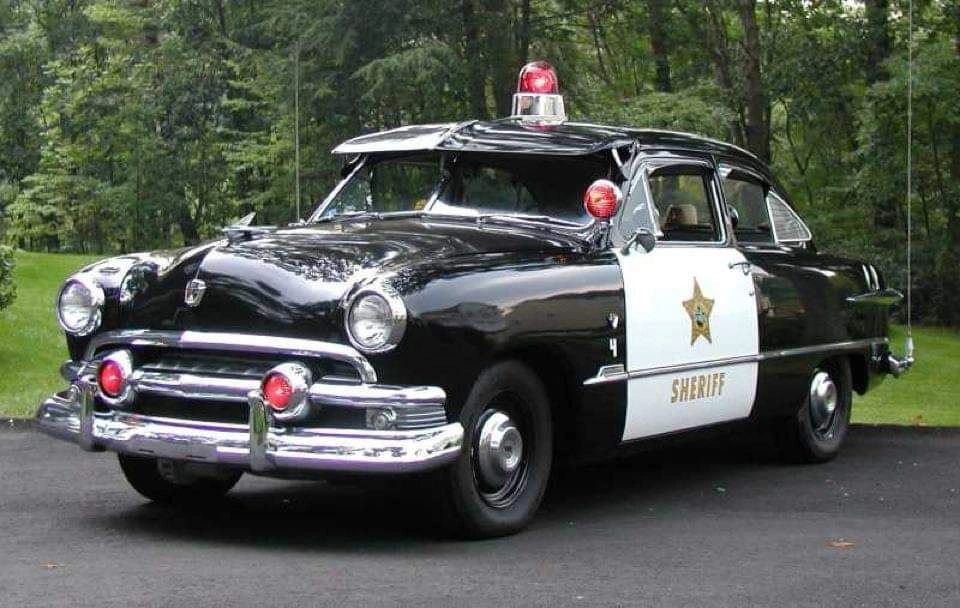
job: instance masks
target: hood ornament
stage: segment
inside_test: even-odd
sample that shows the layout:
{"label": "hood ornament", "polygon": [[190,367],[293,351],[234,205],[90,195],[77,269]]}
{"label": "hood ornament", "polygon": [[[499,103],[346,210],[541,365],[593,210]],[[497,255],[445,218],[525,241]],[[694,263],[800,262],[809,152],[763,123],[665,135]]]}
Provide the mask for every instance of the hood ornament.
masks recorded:
{"label": "hood ornament", "polygon": [[192,279],[185,288],[184,299],[185,304],[190,307],[195,307],[199,305],[204,295],[206,288],[205,282],[199,279]]}

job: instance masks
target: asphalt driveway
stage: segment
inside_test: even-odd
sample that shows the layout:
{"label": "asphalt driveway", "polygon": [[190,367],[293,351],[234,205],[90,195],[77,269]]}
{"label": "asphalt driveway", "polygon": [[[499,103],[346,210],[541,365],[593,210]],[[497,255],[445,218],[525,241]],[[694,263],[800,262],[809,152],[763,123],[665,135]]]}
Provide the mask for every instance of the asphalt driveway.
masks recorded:
{"label": "asphalt driveway", "polygon": [[436,534],[433,517],[413,487],[346,487],[245,477],[219,512],[193,513],[151,507],[125,485],[112,454],[92,455],[30,431],[0,431],[0,606],[146,606],[515,605],[727,605],[960,606],[960,431],[856,427],[841,458],[825,466],[782,466],[729,442],[649,453],[611,464],[567,472],[549,494],[537,520],[526,533],[505,539],[469,543],[446,540]]}

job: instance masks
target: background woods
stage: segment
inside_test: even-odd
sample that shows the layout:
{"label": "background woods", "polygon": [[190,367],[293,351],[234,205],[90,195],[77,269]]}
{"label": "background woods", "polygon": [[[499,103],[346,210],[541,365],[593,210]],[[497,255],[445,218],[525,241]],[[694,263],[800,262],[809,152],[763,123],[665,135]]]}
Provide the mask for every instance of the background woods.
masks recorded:
{"label": "background woods", "polygon": [[[300,207],[304,214],[336,179],[340,169],[328,152],[338,141],[362,132],[416,122],[506,116],[518,67],[529,58],[547,58],[558,67],[570,114],[574,119],[693,131],[741,144],[772,163],[817,236],[820,249],[863,256],[882,265],[892,283],[902,286],[905,209],[906,0],[393,0],[0,0],[0,237],[9,244],[32,250],[108,253],[192,243],[215,235],[220,226],[254,209],[263,224],[295,219],[295,128],[300,133]],[[953,295],[960,289],[960,50],[960,0],[915,0],[915,141],[916,313],[927,321],[960,326]]]}

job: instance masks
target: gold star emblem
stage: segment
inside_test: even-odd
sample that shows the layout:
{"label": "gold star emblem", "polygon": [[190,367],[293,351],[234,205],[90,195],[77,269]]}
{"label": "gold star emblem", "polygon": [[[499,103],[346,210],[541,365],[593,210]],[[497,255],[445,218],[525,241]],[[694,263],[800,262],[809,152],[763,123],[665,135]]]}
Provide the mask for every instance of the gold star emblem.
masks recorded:
{"label": "gold star emblem", "polygon": [[696,341],[698,337],[702,336],[710,343],[712,343],[710,328],[710,316],[714,304],[714,300],[704,297],[696,278],[694,278],[694,289],[692,298],[683,302],[683,306],[690,318],[691,322],[691,336],[690,345],[692,346]]}

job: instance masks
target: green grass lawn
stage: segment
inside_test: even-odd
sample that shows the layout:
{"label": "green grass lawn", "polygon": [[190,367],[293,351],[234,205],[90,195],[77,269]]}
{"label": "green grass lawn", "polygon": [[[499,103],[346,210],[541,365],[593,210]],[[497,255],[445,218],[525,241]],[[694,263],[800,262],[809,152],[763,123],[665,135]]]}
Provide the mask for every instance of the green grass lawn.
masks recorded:
{"label": "green grass lawn", "polygon": [[15,281],[17,286],[17,299],[9,308],[0,311],[0,416],[33,416],[40,399],[65,386],[59,375],[59,366],[68,356],[63,336],[56,319],[55,302],[60,286],[66,277],[97,258],[87,256],[17,252],[16,257]]}
{"label": "green grass lawn", "polygon": [[[65,277],[96,258],[87,256],[27,253],[20,251],[17,255],[16,281],[18,288],[18,298],[10,308],[0,312],[0,416],[32,416],[40,399],[64,385],[58,374],[59,366],[67,357],[64,341],[55,317],[55,301],[58,290]],[[960,334],[954,331],[936,328],[916,328],[915,335],[918,362],[912,371],[900,379],[888,378],[880,387],[855,402],[853,417],[856,422],[913,425],[960,425]],[[895,351],[902,352],[903,332],[897,327],[891,341]]]}

